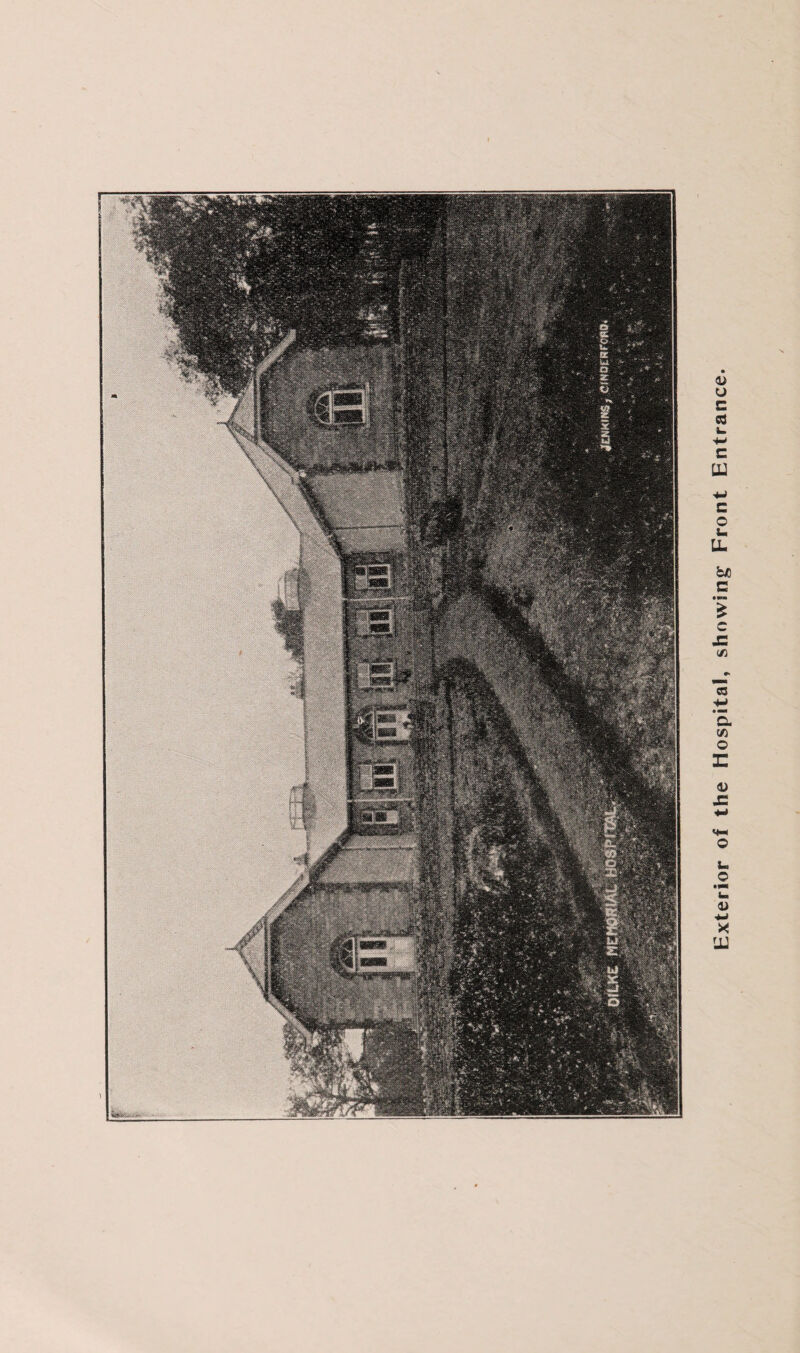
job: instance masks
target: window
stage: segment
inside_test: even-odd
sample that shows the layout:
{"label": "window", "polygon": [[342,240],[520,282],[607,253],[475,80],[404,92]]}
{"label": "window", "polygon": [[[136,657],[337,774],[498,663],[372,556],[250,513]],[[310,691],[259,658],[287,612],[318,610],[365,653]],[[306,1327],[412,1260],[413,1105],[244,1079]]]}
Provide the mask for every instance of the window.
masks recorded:
{"label": "window", "polygon": [[363,809],[361,813],[361,823],[365,826],[397,826],[399,823],[399,813],[397,809],[385,809]]}
{"label": "window", "polygon": [[376,662],[372,663],[358,663],[357,668],[357,682],[359,690],[378,689],[393,689],[395,684],[395,667],[393,662]]}
{"label": "window", "polygon": [[404,709],[382,710],[375,710],[375,736],[377,741],[393,741],[406,740],[410,737],[411,727],[409,712],[407,708]]}
{"label": "window", "polygon": [[367,421],[367,402],[365,387],[353,387],[348,389],[339,388],[326,391],[318,396],[314,404],[314,415],[317,421],[324,426],[364,425]]}
{"label": "window", "polygon": [[362,936],[351,935],[342,938],[334,943],[331,954],[334,965],[346,976],[354,975],[371,976],[414,973],[416,967],[414,938],[408,935]]}
{"label": "window", "polygon": [[360,764],[360,789],[365,790],[389,790],[396,791],[398,787],[397,776],[397,764],[393,762],[387,763],[379,763],[365,762]]}
{"label": "window", "polygon": [[359,609],[356,613],[356,634],[362,637],[372,635],[392,635],[394,631],[393,626],[393,608],[383,609]]}
{"label": "window", "polygon": [[355,586],[357,590],[373,590],[390,591],[392,586],[392,572],[390,564],[382,564],[360,565],[355,566]]}
{"label": "window", "polygon": [[364,743],[388,742],[404,742],[410,739],[412,732],[411,710],[407,707],[390,709],[374,708],[364,708],[358,711],[352,723],[354,733]]}

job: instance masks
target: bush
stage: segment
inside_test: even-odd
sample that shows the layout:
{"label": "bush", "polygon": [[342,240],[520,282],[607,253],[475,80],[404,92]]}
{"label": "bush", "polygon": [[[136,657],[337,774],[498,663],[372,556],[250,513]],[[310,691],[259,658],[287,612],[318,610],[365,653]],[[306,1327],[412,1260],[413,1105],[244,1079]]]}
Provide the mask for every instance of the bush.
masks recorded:
{"label": "bush", "polygon": [[295,660],[302,669],[303,661],[303,629],[302,612],[288,610],[281,598],[276,598],[272,603],[272,609],[275,630],[282,636],[286,650]]}
{"label": "bush", "polygon": [[375,1112],[380,1116],[404,1116],[422,1113],[422,1081],[421,1062],[417,1038],[413,1030],[407,1026],[386,1023],[366,1031],[364,1039],[363,1060],[380,1095]]}

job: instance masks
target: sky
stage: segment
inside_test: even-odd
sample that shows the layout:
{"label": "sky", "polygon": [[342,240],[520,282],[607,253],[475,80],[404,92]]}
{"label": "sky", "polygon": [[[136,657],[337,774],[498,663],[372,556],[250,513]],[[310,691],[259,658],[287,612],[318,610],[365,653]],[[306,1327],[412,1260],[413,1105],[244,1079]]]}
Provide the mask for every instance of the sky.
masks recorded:
{"label": "sky", "polygon": [[283,1114],[288,1090],[280,1017],[265,1002],[237,953],[227,952],[297,876],[293,858],[306,848],[303,834],[289,829],[288,792],[303,776],[302,704],[289,693],[290,660],[272,626],[270,607],[281,574],[297,560],[298,534],[223,425],[233,403],[214,406],[165,359],[169,328],[158,310],[158,279],[133,245],[127,214],[119,197],[101,198],[107,743],[109,1048],[110,1112],[123,1117],[257,1117]]}

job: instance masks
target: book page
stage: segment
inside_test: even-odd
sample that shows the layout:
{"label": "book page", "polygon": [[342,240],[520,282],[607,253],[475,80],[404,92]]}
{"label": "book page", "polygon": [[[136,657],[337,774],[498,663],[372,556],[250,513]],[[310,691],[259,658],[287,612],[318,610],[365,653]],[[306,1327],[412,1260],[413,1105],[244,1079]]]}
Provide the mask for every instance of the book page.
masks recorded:
{"label": "book page", "polygon": [[4,984],[8,1099],[5,1127],[3,1323],[14,1350],[213,1352],[257,1347],[620,1350],[793,1350],[797,1345],[797,887],[795,591],[797,391],[797,29],[788,4],[411,7],[109,4],[9,9],[6,51],[11,177],[4,205],[8,399],[6,824],[10,939]]}

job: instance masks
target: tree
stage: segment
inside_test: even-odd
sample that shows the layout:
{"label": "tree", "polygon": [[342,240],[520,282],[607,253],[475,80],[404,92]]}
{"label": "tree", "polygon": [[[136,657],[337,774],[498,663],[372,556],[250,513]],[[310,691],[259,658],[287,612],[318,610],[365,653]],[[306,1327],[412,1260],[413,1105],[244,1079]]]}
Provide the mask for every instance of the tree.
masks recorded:
{"label": "tree", "polygon": [[340,1030],[326,1029],[314,1032],[308,1042],[290,1024],[284,1025],[284,1051],[290,1066],[290,1092],[288,1104],[288,1115],[296,1117],[358,1117],[374,1111],[379,1094],[363,1059],[354,1060]]}
{"label": "tree", "polygon": [[271,602],[275,630],[282,636],[286,650],[295,661],[296,667],[290,678],[289,687],[292,694],[302,699],[304,694],[304,657],[302,612],[288,609],[280,597]]}
{"label": "tree", "polygon": [[282,637],[287,651],[300,666],[303,661],[303,631],[302,612],[298,610],[289,610],[279,596],[271,603],[275,629]]}
{"label": "tree", "polygon": [[207,396],[216,402],[222,395],[237,395],[245,384],[252,366],[254,346],[259,336],[259,317],[266,343],[280,336],[275,325],[271,326],[251,298],[246,272],[262,234],[270,231],[269,201],[241,195],[214,197],[206,195],[157,195],[127,198],[132,217],[135,243],[152,265],[161,283],[161,309],[174,326],[175,338],[167,353],[186,380],[199,382]]}
{"label": "tree", "polygon": [[356,1117],[371,1113],[377,1116],[407,1116],[422,1112],[421,1066],[416,1035],[407,1027],[385,1023],[365,1032],[361,1058],[353,1059],[341,1030],[325,1029],[314,1032],[308,1042],[288,1024],[284,1028],[284,1050],[290,1066],[289,1115],[300,1117]]}
{"label": "tree", "polygon": [[238,395],[249,377],[253,361],[292,327],[298,330],[300,342],[383,339],[390,335],[394,302],[394,276],[399,257],[424,241],[437,209],[437,198],[341,194],[275,195],[262,194],[174,195],[128,196],[136,246],[149,260],[161,283],[161,309],[174,327],[174,340],[167,353],[186,380],[199,382],[209,399]]}

